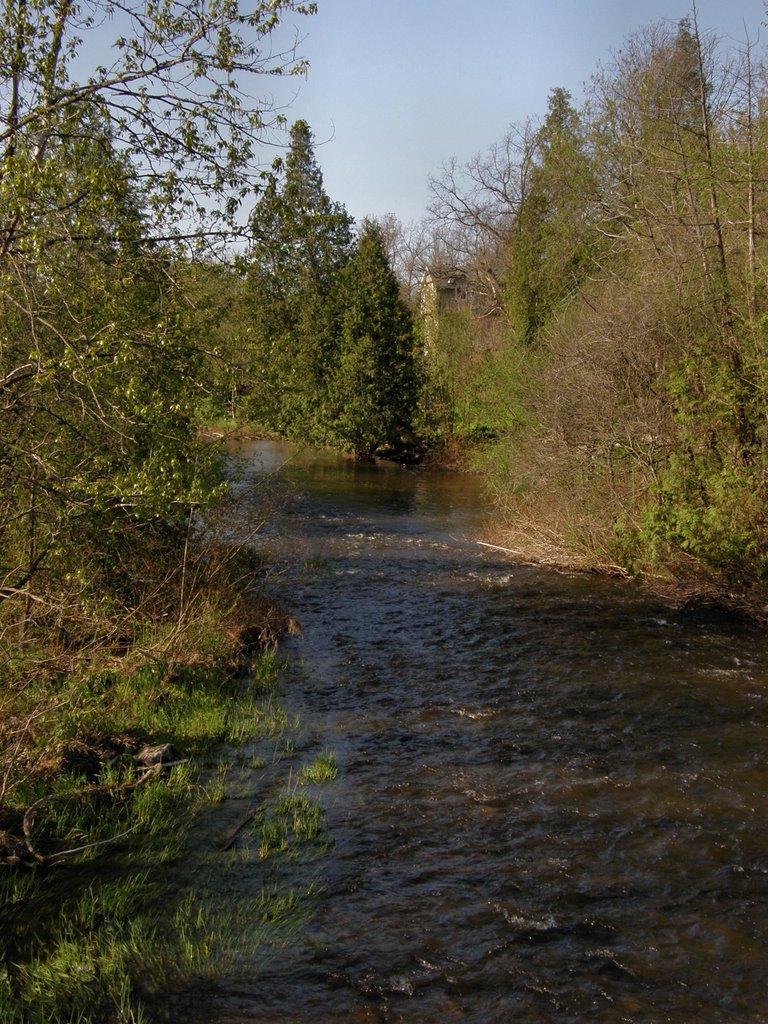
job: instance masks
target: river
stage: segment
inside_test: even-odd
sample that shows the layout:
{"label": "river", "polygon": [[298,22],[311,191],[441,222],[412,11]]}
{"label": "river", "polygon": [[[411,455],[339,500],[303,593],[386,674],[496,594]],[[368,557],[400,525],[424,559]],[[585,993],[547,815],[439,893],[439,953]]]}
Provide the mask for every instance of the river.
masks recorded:
{"label": "river", "polygon": [[767,961],[768,939],[768,655],[759,630],[722,619],[684,617],[631,584],[517,564],[476,543],[485,516],[480,481],[469,476],[367,464],[264,442],[247,451],[250,463],[271,474],[284,500],[260,537],[277,563],[272,585],[302,625],[303,636],[285,641],[284,700],[302,716],[304,752],[332,749],[339,764],[339,778],[321,791],[332,845],[321,866],[323,890],[309,930],[273,961],[221,983],[204,1002],[203,1020],[231,1024],[401,1022],[405,1024],[619,1022],[691,1024],[768,1021]]}

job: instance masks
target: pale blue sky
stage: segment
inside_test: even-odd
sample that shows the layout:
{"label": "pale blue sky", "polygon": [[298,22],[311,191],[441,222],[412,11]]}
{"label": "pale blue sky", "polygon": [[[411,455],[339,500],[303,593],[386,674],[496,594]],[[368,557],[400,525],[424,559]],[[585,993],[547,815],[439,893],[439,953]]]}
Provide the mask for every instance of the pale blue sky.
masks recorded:
{"label": "pale blue sky", "polygon": [[[563,85],[577,98],[600,60],[608,60],[629,33],[651,21],[666,18],[675,22],[691,11],[687,0],[377,0],[318,0],[318,14],[297,24],[304,38],[300,50],[312,63],[306,81],[290,83],[296,95],[286,113],[290,121],[303,116],[313,128],[327,192],[356,218],[393,212],[405,221],[422,217],[428,201],[427,176],[453,155],[463,161],[501,138],[511,122],[544,113],[550,89]],[[698,0],[699,26],[743,41],[745,22],[751,37],[768,41],[763,0]]]}

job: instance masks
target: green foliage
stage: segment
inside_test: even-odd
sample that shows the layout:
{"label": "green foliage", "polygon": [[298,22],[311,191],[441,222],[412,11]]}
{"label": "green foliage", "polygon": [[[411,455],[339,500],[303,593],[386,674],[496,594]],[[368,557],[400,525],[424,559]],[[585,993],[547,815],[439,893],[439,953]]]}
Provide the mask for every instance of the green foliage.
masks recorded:
{"label": "green foliage", "polygon": [[595,224],[588,215],[596,194],[595,169],[588,154],[584,128],[579,113],[572,105],[570,94],[562,88],[555,88],[550,95],[548,115],[535,137],[536,160],[530,172],[530,184],[522,198],[506,252],[507,269],[504,276],[507,314],[518,338],[529,343],[535,340],[563,299],[575,292],[595,266],[600,248]]}
{"label": "green foliage", "polygon": [[[34,629],[29,602],[36,604],[36,619],[44,629],[51,616],[106,622],[117,605],[134,605],[141,598],[135,587],[150,555],[163,547],[175,553],[191,506],[201,507],[221,493],[215,458],[198,442],[194,432],[195,376],[203,373],[203,358],[181,326],[178,311],[181,298],[168,275],[168,254],[140,242],[142,216],[134,180],[124,160],[114,154],[103,130],[88,149],[83,142],[75,165],[95,166],[95,180],[69,178],[70,145],[49,144],[46,168],[63,176],[38,197],[43,216],[27,222],[31,235],[17,238],[17,247],[0,266],[3,273],[1,357],[8,384],[0,411],[0,426],[5,442],[0,464],[0,540],[7,611],[12,616],[19,601],[27,601],[26,632]],[[69,233],[89,231],[88,240],[68,245]],[[99,191],[78,204],[83,187]],[[114,216],[122,218],[114,240]],[[66,208],[66,215],[45,213]]]}
{"label": "green foliage", "polygon": [[194,400],[190,411],[196,423],[204,427],[216,426],[218,422],[231,430],[239,416],[241,396],[246,386],[246,367],[241,342],[246,326],[245,280],[232,266],[221,260],[182,257],[179,253],[169,264],[167,272],[179,297],[176,310],[178,332],[190,340],[199,368],[194,380]]}
{"label": "green foliage", "polygon": [[335,441],[361,455],[371,455],[379,447],[399,448],[412,428],[418,397],[418,378],[415,359],[413,328],[410,313],[401,298],[398,282],[390,266],[381,229],[374,221],[364,221],[355,251],[343,274],[340,291],[343,308],[342,328],[336,367],[329,389],[331,432]]}
{"label": "green foliage", "polygon": [[421,322],[421,331],[425,338],[423,365],[424,382],[421,395],[419,429],[429,445],[438,446],[452,436],[464,433],[464,425],[472,419],[467,409],[466,389],[472,373],[473,349],[473,320],[469,309],[459,309],[430,314],[428,323]]}
{"label": "green foliage", "polygon": [[[116,146],[140,172],[156,224],[165,228],[191,217],[200,222],[231,223],[252,178],[254,144],[281,118],[266,103],[242,102],[242,84],[257,74],[299,74],[306,68],[290,48],[264,45],[286,15],[314,13],[315,5],[294,0],[264,0],[246,7],[230,0],[185,0],[172,6],[133,0],[123,4],[112,38],[102,36],[112,23],[110,6],[98,0],[85,12],[77,4],[35,0],[28,3],[5,6],[0,21],[0,99],[5,117],[0,142],[3,177],[10,168],[16,181],[15,216],[5,220],[3,231],[8,237],[31,236],[25,213],[37,204],[32,183],[41,172],[47,174],[49,147],[70,140],[74,148],[88,133],[68,134],[68,118],[81,101],[98,108],[103,119],[111,123]],[[87,64],[90,55],[109,54],[106,64]],[[91,31],[95,25],[103,32],[94,46]],[[82,81],[73,80],[75,69],[82,73]]]}
{"label": "green foliage", "polygon": [[[5,114],[0,139],[0,486],[0,641],[34,643],[43,637],[65,649],[94,642],[130,643],[153,614],[168,615],[168,598],[149,604],[184,556],[199,514],[225,491],[216,456],[196,438],[202,400],[238,386],[212,357],[199,302],[201,273],[191,273],[171,244],[188,235],[202,239],[211,220],[230,226],[252,175],[252,146],[266,127],[265,111],[243,106],[233,75],[300,70],[300,61],[266,59],[264,41],[286,12],[311,13],[315,5],[282,0],[257,3],[244,12],[236,2],[186,0],[173,8],[131,2],[121,8],[122,38],[115,40],[110,67],[87,68],[88,30],[110,23],[108,7],[97,3],[85,17],[76,4],[35,1],[5,7],[0,15],[0,99]],[[193,315],[189,292],[197,288],[197,313]],[[74,68],[81,68],[88,84],[73,80]]]}
{"label": "green foliage", "polygon": [[[679,551],[733,578],[764,577],[768,572],[768,526],[764,512],[768,506],[764,381],[766,364],[762,329],[746,329],[726,347],[702,325],[697,345],[671,365],[666,380],[676,428],[676,444],[659,469],[656,500],[645,513],[641,536],[656,557]],[[735,370],[733,344],[738,344],[738,374]]]}
{"label": "green foliage", "polygon": [[151,888],[145,875],[123,881],[99,882],[83,890],[80,895],[62,904],[60,914],[49,923],[49,934],[44,944],[34,940],[26,956],[0,973],[0,1006],[5,1021],[32,1024],[76,1022],[87,1024],[98,1019],[147,1021],[146,1013],[138,1006],[132,979],[140,965],[148,975],[157,975],[169,966],[170,947],[163,951],[159,943],[157,916],[146,910]]}
{"label": "green foliage", "polygon": [[289,793],[279,798],[259,816],[252,830],[259,840],[259,856],[265,859],[277,853],[297,853],[301,844],[311,843],[323,844],[323,815],[320,805],[305,794]]}
{"label": "green foliage", "polygon": [[250,256],[255,280],[281,298],[297,297],[300,302],[310,290],[327,293],[331,288],[336,270],[345,263],[352,244],[351,221],[343,207],[329,198],[324,189],[322,173],[314,155],[313,136],[307,123],[299,119],[291,129],[289,150],[285,160],[278,159],[273,166],[273,172],[252,214],[250,228],[253,239]]}
{"label": "green foliage", "polygon": [[419,430],[431,446],[438,447],[455,442],[474,448],[479,445],[485,447],[490,442],[515,430],[527,417],[525,384],[538,357],[524,344],[515,340],[511,331],[500,332],[493,347],[482,347],[478,344],[476,323],[469,309],[450,309],[433,316],[429,333],[430,342],[423,360],[424,383],[421,396]]}
{"label": "green foliage", "polygon": [[246,365],[245,415],[270,429],[291,437],[340,446],[368,456],[381,446],[397,450],[410,431],[416,408],[419,385],[415,360],[412,321],[391,268],[382,231],[372,222],[366,222],[355,245],[352,238],[352,222],[341,205],[328,199],[314,155],[311,131],[301,120],[292,127],[290,149],[285,162],[276,160],[270,180],[253,213],[247,281],[248,325],[242,339]]}
{"label": "green foliage", "polygon": [[699,29],[695,12],[676,26],[660,22],[632,35],[611,65],[598,69],[587,104],[580,113],[562,88],[552,91],[547,117],[534,132],[528,124],[467,166],[465,182],[451,163],[435,188],[437,212],[452,225],[467,275],[499,252],[510,335],[482,350],[483,327],[470,300],[426,323],[429,384],[425,395],[436,433],[465,435],[487,424],[497,437],[483,454],[509,534],[509,545],[546,559],[579,564],[620,564],[739,582],[764,580],[768,569],[766,427],[766,333],[758,313],[766,298],[761,226],[767,211],[760,183],[765,173],[765,85],[749,50],[725,56]]}
{"label": "green foliage", "polygon": [[[276,662],[272,655],[254,661],[254,678],[246,682],[220,670],[152,665],[132,674],[113,672],[95,678],[63,681],[52,697],[48,720],[38,736],[52,770],[57,753],[82,759],[89,753],[83,739],[132,737],[134,742],[170,740],[186,755],[187,761],[134,786],[136,771],[129,753],[105,766],[93,777],[72,772],[59,775],[55,795],[69,797],[41,804],[34,821],[33,840],[45,852],[108,840],[119,840],[80,852],[63,885],[61,872],[5,866],[0,894],[3,910],[0,1016],[13,1024],[94,1024],[155,1019],[145,1005],[177,985],[219,976],[307,922],[313,893],[296,891],[297,862],[315,858],[324,845],[321,808],[305,795],[287,792],[266,801],[257,816],[265,828],[266,846],[250,855],[245,847],[227,864],[217,850],[208,865],[216,879],[225,874],[224,892],[205,879],[197,841],[189,877],[180,858],[195,810],[217,795],[215,787],[198,785],[202,758],[220,741],[271,750],[276,730],[266,723],[286,722],[287,714],[275,704]],[[22,759],[3,766],[7,820],[13,802],[41,795],[23,784],[37,753],[29,743]],[[264,857],[279,871],[281,854],[292,859],[291,889],[263,870],[263,890],[254,894],[254,870]],[[332,755],[325,755],[309,768],[331,777]],[[263,771],[266,761],[251,756],[253,770]],[[94,859],[110,854],[106,871]],[[36,695],[26,692],[18,700],[34,701]],[[239,864],[244,868],[242,883],[236,877]],[[223,794],[224,771],[216,779]],[[165,864],[175,861],[172,879]],[[23,704],[6,717],[15,720]]]}
{"label": "green foliage", "polygon": [[298,121],[291,130],[291,145],[285,161],[276,160],[270,180],[255,207],[250,224],[252,243],[249,255],[247,294],[249,321],[243,341],[247,380],[246,415],[285,435],[323,440],[325,429],[323,413],[330,372],[338,346],[339,316],[337,289],[338,275],[349,259],[352,246],[351,220],[341,205],[332,201],[324,191],[322,175],[314,155],[311,132],[306,122]]}
{"label": "green foliage", "polygon": [[[207,887],[192,889],[170,887],[159,871],[136,870],[117,878],[94,877],[72,880],[62,892],[61,880],[51,876],[7,874],[3,883],[6,907],[14,906],[18,918],[13,946],[0,969],[0,1013],[7,1024],[148,1024],[162,1014],[163,997],[179,986],[214,980],[282,943],[310,920],[314,899],[313,885],[304,891],[271,882],[254,895],[254,861],[247,862],[247,883],[226,898]],[[302,802],[286,797],[282,813],[292,838],[288,845],[271,848],[270,862],[286,854],[294,861],[299,857],[301,843],[313,854],[318,844],[313,812]],[[230,865],[229,888],[237,881]]]}

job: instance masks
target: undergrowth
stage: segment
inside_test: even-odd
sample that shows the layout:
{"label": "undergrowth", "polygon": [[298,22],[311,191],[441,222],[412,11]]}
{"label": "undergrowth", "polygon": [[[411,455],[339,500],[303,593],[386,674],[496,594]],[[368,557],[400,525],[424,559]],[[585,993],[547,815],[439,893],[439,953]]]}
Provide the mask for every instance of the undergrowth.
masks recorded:
{"label": "undergrowth", "polygon": [[[274,866],[276,857],[296,862],[325,848],[321,807],[304,794],[265,795],[257,816],[265,835],[253,849],[247,841],[206,864],[213,881],[200,881],[183,858],[191,827],[205,809],[227,799],[229,766],[220,749],[241,748],[235,760],[261,774],[293,748],[293,721],[278,701],[278,662],[273,651],[256,655],[246,676],[221,659],[186,665],[154,662],[59,678],[47,692],[43,683],[24,687],[3,723],[24,739],[6,749],[3,782],[2,828],[6,864],[0,868],[0,1020],[12,1024],[150,1024],[166,992],[218,977],[302,925],[312,911],[314,879],[287,878]],[[149,769],[136,764],[141,748],[166,746],[173,752],[171,766]],[[27,849],[23,830],[25,811],[32,838]],[[214,878],[224,872],[227,877],[224,897]],[[44,855],[44,863],[33,864],[29,849]],[[29,702],[41,712],[21,718]]]}

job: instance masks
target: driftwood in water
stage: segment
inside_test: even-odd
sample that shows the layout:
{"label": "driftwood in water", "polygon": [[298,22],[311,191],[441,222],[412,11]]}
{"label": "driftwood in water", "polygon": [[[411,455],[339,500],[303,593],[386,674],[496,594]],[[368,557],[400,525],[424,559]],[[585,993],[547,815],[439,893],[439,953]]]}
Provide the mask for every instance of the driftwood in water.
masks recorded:
{"label": "driftwood in water", "polygon": [[480,541],[475,542],[480,546],[481,546],[513,555],[517,555],[520,553],[511,549],[498,545]]}

